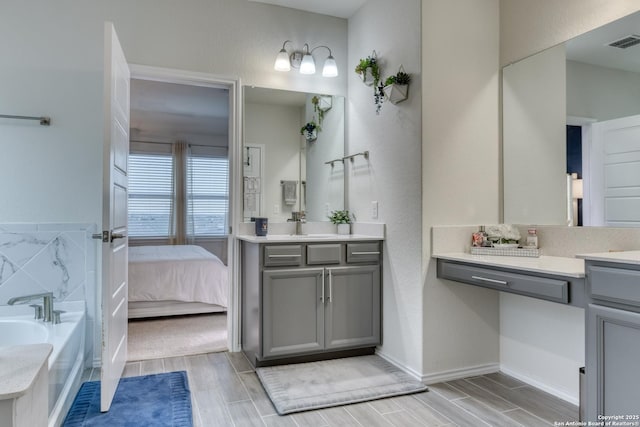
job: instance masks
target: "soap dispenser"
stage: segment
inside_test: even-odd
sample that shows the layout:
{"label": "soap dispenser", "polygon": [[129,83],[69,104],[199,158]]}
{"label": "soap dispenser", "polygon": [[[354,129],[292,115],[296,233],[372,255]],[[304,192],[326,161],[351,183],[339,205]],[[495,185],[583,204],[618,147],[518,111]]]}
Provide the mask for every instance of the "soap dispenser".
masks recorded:
{"label": "soap dispenser", "polygon": [[537,249],[539,247],[538,240],[537,230],[534,228],[530,228],[532,229],[528,229],[528,232],[526,240],[526,247],[531,248],[535,248]]}

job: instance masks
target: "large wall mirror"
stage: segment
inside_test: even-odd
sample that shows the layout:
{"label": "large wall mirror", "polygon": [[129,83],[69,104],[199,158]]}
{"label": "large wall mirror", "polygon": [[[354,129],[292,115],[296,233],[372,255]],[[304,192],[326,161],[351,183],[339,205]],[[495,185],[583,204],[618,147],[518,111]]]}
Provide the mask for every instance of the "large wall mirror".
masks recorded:
{"label": "large wall mirror", "polygon": [[503,128],[504,222],[515,223],[609,226],[640,226],[640,11],[503,68]]}
{"label": "large wall mirror", "polygon": [[[243,194],[244,202],[243,217],[246,222],[252,217],[267,217],[272,222],[284,222],[292,218],[294,212],[303,212],[307,221],[327,221],[329,211],[344,209],[344,166],[341,160],[344,155],[345,124],[344,119],[344,97],[244,86]],[[311,121],[320,126],[313,139],[301,134],[301,128]]]}

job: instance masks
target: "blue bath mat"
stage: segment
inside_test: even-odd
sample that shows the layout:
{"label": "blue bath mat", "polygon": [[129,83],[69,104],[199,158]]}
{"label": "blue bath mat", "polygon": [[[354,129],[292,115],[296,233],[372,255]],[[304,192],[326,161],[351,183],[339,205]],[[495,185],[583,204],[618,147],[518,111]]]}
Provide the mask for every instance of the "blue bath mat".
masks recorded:
{"label": "blue bath mat", "polygon": [[192,411],[190,393],[186,371],[174,372],[134,377],[122,378],[116,391],[110,410],[105,413],[100,413],[100,381],[86,382],[81,387],[64,422],[63,427],[140,427],[145,426],[192,427]]}

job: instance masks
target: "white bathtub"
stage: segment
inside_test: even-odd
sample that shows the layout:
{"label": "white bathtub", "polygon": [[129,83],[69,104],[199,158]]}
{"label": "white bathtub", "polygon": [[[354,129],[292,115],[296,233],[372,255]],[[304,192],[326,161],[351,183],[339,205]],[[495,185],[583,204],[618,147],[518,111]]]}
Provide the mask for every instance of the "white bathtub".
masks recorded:
{"label": "white bathtub", "polygon": [[49,427],[54,427],[60,425],[79,387],[84,363],[85,305],[84,301],[54,303],[54,309],[66,311],[61,314],[61,324],[44,323],[40,320],[34,320],[34,310],[27,305],[5,306],[0,306],[0,346],[19,345],[41,343],[49,343],[53,345],[53,350],[48,360],[49,380]]}

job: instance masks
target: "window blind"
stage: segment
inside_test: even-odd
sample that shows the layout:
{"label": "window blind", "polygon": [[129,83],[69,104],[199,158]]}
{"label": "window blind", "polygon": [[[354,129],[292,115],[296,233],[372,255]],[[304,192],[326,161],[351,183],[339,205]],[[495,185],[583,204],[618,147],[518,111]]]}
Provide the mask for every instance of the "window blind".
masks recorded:
{"label": "window blind", "polygon": [[228,183],[229,167],[226,151],[215,150],[209,151],[193,149],[187,167],[187,207],[188,211],[187,220],[187,228],[190,234],[196,237],[203,236],[223,236],[227,234],[228,226]]}
{"label": "window blind", "polygon": [[129,157],[128,177],[129,183],[129,204],[128,209],[129,233],[130,237],[168,237],[171,233],[171,223],[173,203],[173,160],[171,154],[151,154],[131,153]]}

